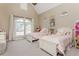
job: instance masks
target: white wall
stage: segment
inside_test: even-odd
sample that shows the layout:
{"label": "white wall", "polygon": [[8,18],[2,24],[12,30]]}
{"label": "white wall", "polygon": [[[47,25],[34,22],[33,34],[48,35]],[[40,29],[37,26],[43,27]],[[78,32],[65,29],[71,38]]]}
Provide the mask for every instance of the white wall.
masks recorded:
{"label": "white wall", "polygon": [[0,4],[0,29],[1,29],[7,33],[7,39],[9,35],[10,21],[10,15],[12,14],[17,16],[21,16],[31,18],[34,20],[34,29],[39,26],[38,19],[38,15],[34,9],[31,4],[28,4],[28,9],[27,10],[23,10],[20,8],[20,4],[18,3],[2,3],[4,4]]}
{"label": "white wall", "polygon": [[[73,24],[76,20],[79,20],[79,4],[77,3],[74,4],[74,3],[69,3],[69,4],[68,3],[62,4],[52,9],[48,10],[47,12],[45,12],[39,15],[39,19],[40,19],[40,24],[43,27],[46,27],[42,25],[48,25],[49,20],[48,21],[47,23],[42,23],[42,21],[46,21],[46,19],[49,19],[53,17],[55,18],[56,26],[58,28],[58,27],[70,27],[71,28],[73,27]],[[65,11],[67,11],[69,15],[66,16],[61,16],[61,13]],[[41,23],[42,23],[42,24]]]}

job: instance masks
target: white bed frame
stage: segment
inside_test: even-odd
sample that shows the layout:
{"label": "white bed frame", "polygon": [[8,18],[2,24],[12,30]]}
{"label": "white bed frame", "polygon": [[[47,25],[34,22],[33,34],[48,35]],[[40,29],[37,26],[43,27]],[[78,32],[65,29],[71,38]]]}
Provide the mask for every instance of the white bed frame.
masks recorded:
{"label": "white bed frame", "polygon": [[45,40],[41,40],[43,39],[39,40],[39,47],[47,52],[52,55],[56,56],[57,55],[57,51],[56,44],[52,42]]}
{"label": "white bed frame", "polygon": [[26,40],[32,43],[33,42],[38,40],[40,39],[37,39],[29,35],[27,35],[26,38]]}
{"label": "white bed frame", "polygon": [[[46,40],[40,39],[39,42],[39,47],[44,50],[50,54],[54,56],[56,56],[58,52],[57,48],[56,44],[57,45],[56,43]],[[71,38],[69,39],[72,39],[72,31],[70,31],[71,35]],[[64,55],[65,55],[65,54],[64,53]]]}

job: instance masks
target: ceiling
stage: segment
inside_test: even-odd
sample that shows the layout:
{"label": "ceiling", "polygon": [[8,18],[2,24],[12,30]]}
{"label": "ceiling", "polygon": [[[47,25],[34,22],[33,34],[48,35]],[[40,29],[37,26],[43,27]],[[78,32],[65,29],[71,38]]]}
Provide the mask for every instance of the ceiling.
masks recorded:
{"label": "ceiling", "polygon": [[55,7],[61,4],[62,3],[38,3],[35,5],[33,5],[37,13],[40,14],[49,10],[50,9]]}

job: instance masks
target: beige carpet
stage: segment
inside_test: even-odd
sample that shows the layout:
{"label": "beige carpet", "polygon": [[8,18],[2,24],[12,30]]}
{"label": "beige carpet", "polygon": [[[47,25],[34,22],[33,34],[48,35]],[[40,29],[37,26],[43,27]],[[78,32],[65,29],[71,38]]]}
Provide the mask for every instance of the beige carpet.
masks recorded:
{"label": "beige carpet", "polygon": [[[8,43],[8,47],[6,52],[3,54],[1,55],[4,56],[50,56],[50,55],[43,51],[39,48],[38,42],[32,43],[30,43],[26,40],[20,40],[16,41],[12,41]],[[79,56],[79,49],[73,48],[72,48],[66,52],[66,56]]]}
{"label": "beige carpet", "polygon": [[26,40],[19,40],[17,41],[13,41],[8,43],[8,46],[7,51],[1,56],[48,56],[50,55],[46,53],[39,48],[38,45],[34,45],[37,43],[30,43]]}
{"label": "beige carpet", "polygon": [[72,47],[74,48],[72,48],[68,51],[66,52],[66,56],[79,56],[79,49]]}

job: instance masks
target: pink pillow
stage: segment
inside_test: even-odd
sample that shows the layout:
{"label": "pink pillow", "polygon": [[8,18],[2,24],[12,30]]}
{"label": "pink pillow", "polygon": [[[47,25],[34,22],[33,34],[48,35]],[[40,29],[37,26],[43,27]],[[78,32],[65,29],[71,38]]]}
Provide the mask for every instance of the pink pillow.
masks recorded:
{"label": "pink pillow", "polygon": [[39,32],[44,33],[48,34],[46,33],[48,33],[48,29],[44,28]]}

